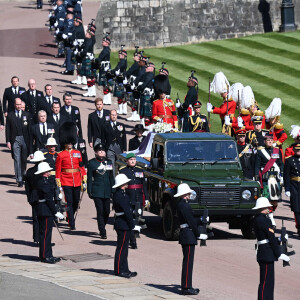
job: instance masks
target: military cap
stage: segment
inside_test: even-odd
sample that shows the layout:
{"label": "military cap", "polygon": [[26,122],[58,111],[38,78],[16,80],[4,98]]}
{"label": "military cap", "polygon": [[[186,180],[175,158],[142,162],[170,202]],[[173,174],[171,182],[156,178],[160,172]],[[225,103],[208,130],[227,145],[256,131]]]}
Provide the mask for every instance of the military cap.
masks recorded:
{"label": "military cap", "polygon": [[126,155],[126,159],[130,159],[131,158],[136,157],[135,153],[131,153],[133,152],[129,153]]}
{"label": "military cap", "polygon": [[104,41],[110,44],[111,42],[110,38],[107,36],[103,38],[103,42]]}
{"label": "military cap", "polygon": [[197,101],[193,103],[193,108],[201,108],[202,107],[202,103],[199,101]]}
{"label": "military cap", "polygon": [[196,83],[197,85],[198,83],[198,79],[194,76],[190,76],[189,79],[190,80]]}
{"label": "military cap", "polygon": [[247,131],[244,129],[238,129],[240,130],[236,130],[235,133],[237,135],[245,136]]}
{"label": "military cap", "polygon": [[261,116],[253,116],[251,119],[253,123],[262,123],[263,117]]}
{"label": "military cap", "polygon": [[104,145],[100,143],[96,144],[94,147],[94,151],[96,152],[101,151],[105,151],[106,149]]}
{"label": "military cap", "polygon": [[293,143],[292,145],[295,150],[300,150],[300,143]]}
{"label": "military cap", "polygon": [[169,75],[169,71],[165,68],[161,68],[159,71],[160,74],[167,76]]}
{"label": "military cap", "polygon": [[123,49],[121,51],[120,49],[118,53],[123,55],[126,56],[127,56],[127,51]]}
{"label": "military cap", "polygon": [[254,116],[259,116],[263,117],[264,116],[264,112],[260,110],[258,110],[254,112]]}
{"label": "military cap", "polygon": [[274,139],[274,137],[272,133],[269,132],[265,134],[264,138],[267,139]]}
{"label": "military cap", "polygon": [[77,141],[77,127],[75,123],[71,122],[66,122],[60,127],[59,136],[59,140],[61,144],[62,145],[71,144],[75,145]]}

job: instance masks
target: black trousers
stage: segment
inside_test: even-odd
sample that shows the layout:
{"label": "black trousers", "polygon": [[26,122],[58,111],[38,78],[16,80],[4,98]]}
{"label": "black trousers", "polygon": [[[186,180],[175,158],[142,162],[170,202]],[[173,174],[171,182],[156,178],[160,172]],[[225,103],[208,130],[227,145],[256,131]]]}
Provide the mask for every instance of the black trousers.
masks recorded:
{"label": "black trousers", "polygon": [[188,288],[192,288],[192,280],[193,266],[195,249],[195,245],[180,245],[182,246],[183,256],[182,270],[181,281],[181,288],[188,289]]}
{"label": "black trousers", "polygon": [[39,216],[38,218],[39,222],[40,235],[39,236],[39,257],[42,258],[48,258],[53,256],[52,251],[51,241],[52,237],[53,217],[44,217]]}
{"label": "black trousers", "polygon": [[94,201],[97,213],[97,219],[98,227],[100,234],[106,234],[106,232],[105,227],[108,221],[110,210],[110,199],[108,198],[93,198]]}
{"label": "black trousers", "polygon": [[37,214],[37,204],[33,204],[32,207],[32,213],[33,229],[33,238],[34,242],[39,242],[39,222]]}
{"label": "black trousers", "polygon": [[80,199],[80,194],[81,188],[80,186],[76,187],[66,186],[61,187],[63,188],[64,193],[66,202],[67,202],[67,207],[68,211],[67,212],[68,220],[70,227],[74,227],[75,225],[74,215],[77,210]]}
{"label": "black trousers", "polygon": [[297,229],[300,229],[300,212],[294,212],[295,220],[295,224]]}
{"label": "black trousers", "polygon": [[128,247],[130,235],[130,231],[127,231],[117,230],[117,246],[115,254],[114,263],[114,270],[115,274],[124,273],[125,273],[129,272],[128,263]]}
{"label": "black trousers", "polygon": [[274,262],[270,263],[264,263],[260,262],[259,264],[260,268],[260,281],[258,289],[258,300],[273,300],[274,298]]}

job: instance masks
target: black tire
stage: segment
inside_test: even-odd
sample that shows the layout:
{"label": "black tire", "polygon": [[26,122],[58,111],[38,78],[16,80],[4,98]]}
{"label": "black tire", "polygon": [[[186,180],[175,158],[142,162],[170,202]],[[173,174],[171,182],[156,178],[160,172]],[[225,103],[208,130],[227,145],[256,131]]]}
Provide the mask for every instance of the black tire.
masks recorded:
{"label": "black tire", "polygon": [[245,223],[242,227],[241,230],[243,237],[243,238],[248,239],[255,239],[256,237],[253,227],[253,219],[251,219],[246,222]]}
{"label": "black tire", "polygon": [[174,212],[170,201],[168,201],[165,206],[163,212],[162,225],[165,238],[169,240],[178,240],[180,231],[179,224]]}

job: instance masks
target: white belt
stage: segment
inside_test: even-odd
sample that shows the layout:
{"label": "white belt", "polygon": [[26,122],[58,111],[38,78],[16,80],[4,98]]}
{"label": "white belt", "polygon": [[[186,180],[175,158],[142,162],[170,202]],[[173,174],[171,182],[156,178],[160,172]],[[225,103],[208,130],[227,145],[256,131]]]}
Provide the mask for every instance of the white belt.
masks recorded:
{"label": "white belt", "polygon": [[59,21],[64,21],[64,18],[59,18]]}
{"label": "white belt", "polygon": [[115,216],[121,216],[125,214],[124,212],[118,212],[120,213],[115,213]]}
{"label": "white belt", "polygon": [[42,203],[46,202],[46,199],[42,199],[37,201],[40,203]]}
{"label": "white belt", "polygon": [[101,66],[105,66],[106,64],[110,64],[110,61],[102,61],[101,64]]}
{"label": "white belt", "polygon": [[186,228],[190,227],[189,226],[186,222],[185,224],[181,224],[180,227],[181,229]]}
{"label": "white belt", "polygon": [[261,245],[269,243],[269,240],[267,239],[263,239],[265,240],[258,241],[257,244],[258,246]]}

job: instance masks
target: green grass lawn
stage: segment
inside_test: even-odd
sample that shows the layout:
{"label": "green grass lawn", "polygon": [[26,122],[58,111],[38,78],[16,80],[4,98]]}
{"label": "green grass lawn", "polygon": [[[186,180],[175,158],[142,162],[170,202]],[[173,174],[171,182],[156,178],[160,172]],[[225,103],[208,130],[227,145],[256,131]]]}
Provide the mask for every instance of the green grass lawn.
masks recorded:
{"label": "green grass lawn", "polygon": [[[208,86],[209,78],[213,79],[214,74],[220,71],[224,72],[230,83],[240,82],[245,86],[250,84],[261,110],[266,110],[273,98],[278,97],[283,101],[281,121],[285,129],[288,133],[292,124],[300,125],[300,31],[289,33],[271,33],[255,35],[236,39],[232,39],[180,46],[145,49],[145,56],[151,56],[150,60],[155,63],[157,71],[161,66],[162,61],[168,62],[166,66],[170,73],[169,77],[172,88],[171,98],[176,100],[177,92],[182,102],[187,92],[187,81],[192,69],[196,70],[196,76],[199,82],[199,98],[203,105],[202,112],[207,115],[206,106],[208,98]],[[211,115],[211,132],[219,132],[221,128],[219,115]],[[219,106],[222,102],[219,95],[211,94],[212,105]],[[118,60],[116,51],[111,54],[112,67],[116,66]],[[128,68],[132,63],[132,57],[133,51],[128,51]],[[285,143],[285,147],[293,142],[290,137]]]}

